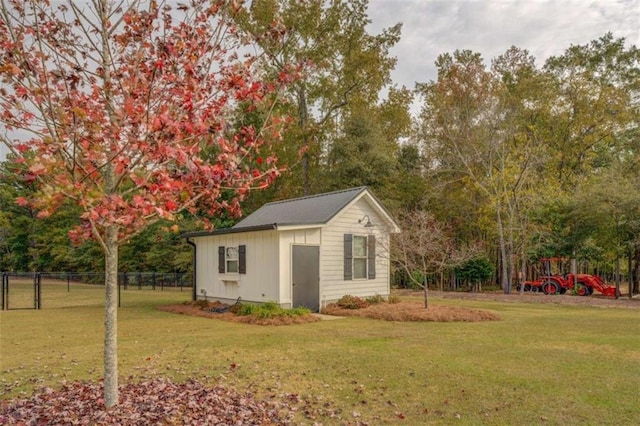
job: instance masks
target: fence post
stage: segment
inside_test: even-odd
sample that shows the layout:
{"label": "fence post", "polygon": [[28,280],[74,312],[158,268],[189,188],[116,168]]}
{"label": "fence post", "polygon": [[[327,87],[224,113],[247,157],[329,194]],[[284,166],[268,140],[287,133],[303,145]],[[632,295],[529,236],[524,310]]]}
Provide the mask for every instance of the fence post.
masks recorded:
{"label": "fence post", "polygon": [[9,310],[10,306],[10,299],[9,290],[10,284],[9,275],[7,275],[5,285],[5,298],[6,310]]}
{"label": "fence post", "polygon": [[37,272],[33,274],[33,278],[32,283],[33,281],[34,297],[34,309],[37,309],[37,284],[39,272],[38,274]]}
{"label": "fence post", "polygon": [[36,295],[36,304],[35,309],[41,309],[41,274],[37,272],[36,277],[36,283],[35,287]]}
{"label": "fence post", "polygon": [[2,278],[1,299],[2,305],[1,310],[5,310],[5,296],[8,279],[8,274],[6,273],[2,273]]}
{"label": "fence post", "polygon": [[156,286],[156,276],[155,272],[152,272],[152,288],[155,292]]}
{"label": "fence post", "polygon": [[69,293],[70,289],[70,276],[68,272],[66,273],[67,281],[67,290]]}

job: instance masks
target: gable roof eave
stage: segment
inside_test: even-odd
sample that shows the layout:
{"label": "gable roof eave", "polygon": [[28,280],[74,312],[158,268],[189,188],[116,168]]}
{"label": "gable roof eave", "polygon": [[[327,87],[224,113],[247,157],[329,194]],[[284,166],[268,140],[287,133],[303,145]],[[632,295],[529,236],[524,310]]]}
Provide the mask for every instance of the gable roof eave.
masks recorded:
{"label": "gable roof eave", "polygon": [[369,202],[377,213],[382,217],[387,226],[388,232],[392,234],[397,234],[401,232],[401,229],[398,224],[391,215],[377,198],[367,187],[365,192],[364,191],[348,203],[341,211],[343,211],[355,204],[363,198],[367,197],[367,202]]}
{"label": "gable roof eave", "polygon": [[379,212],[384,218],[389,225],[389,233],[397,234],[401,232],[401,228],[390,213],[372,192],[367,191],[367,193],[372,201],[373,201]]}

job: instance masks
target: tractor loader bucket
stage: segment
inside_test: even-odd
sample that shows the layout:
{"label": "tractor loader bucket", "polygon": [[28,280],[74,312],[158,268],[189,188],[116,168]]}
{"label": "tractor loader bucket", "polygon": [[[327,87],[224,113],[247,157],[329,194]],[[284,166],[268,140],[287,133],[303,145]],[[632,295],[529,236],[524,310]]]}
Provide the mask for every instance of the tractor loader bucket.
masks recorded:
{"label": "tractor loader bucket", "polygon": [[616,287],[612,286],[607,286],[597,290],[599,291],[604,295],[610,297],[615,297],[616,295]]}

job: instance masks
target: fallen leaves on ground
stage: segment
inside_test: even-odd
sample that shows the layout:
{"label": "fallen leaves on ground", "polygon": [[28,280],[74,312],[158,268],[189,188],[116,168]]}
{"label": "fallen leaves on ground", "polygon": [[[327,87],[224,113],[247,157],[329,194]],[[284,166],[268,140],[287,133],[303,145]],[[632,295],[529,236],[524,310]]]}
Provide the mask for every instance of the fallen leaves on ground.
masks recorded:
{"label": "fallen leaves on ground", "polygon": [[499,315],[493,312],[483,310],[461,307],[456,307],[432,305],[425,309],[423,302],[409,301],[403,301],[396,303],[382,303],[371,305],[365,308],[359,309],[343,309],[334,304],[331,304],[321,310],[323,314],[342,316],[355,316],[386,320],[389,321],[419,321],[452,322],[456,321],[467,322],[473,322],[495,320],[500,320]]}
{"label": "fallen leaves on ground", "polygon": [[103,404],[103,383],[76,382],[64,385],[61,389],[42,388],[30,398],[3,402],[0,406],[0,424],[41,425],[68,424],[85,424],[102,425],[113,424],[128,425],[151,424],[191,425],[198,424],[233,425],[279,425],[290,424],[295,407],[289,405],[292,399],[286,397],[258,402],[250,393],[243,394],[221,386],[210,387],[193,380],[179,384],[160,378],[145,382],[125,384],[119,387],[119,404],[107,411]]}

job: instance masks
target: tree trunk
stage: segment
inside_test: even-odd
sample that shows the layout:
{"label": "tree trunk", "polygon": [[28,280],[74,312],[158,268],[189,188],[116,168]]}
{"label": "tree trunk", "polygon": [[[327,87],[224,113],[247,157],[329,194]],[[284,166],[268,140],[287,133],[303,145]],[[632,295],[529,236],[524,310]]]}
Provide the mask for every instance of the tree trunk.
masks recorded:
{"label": "tree trunk", "polygon": [[[119,229],[117,225],[111,224],[106,226],[103,245],[105,256],[105,298],[104,369],[104,405],[108,409],[118,404],[118,377],[117,354],[117,320],[118,298],[118,235]],[[99,0],[96,4],[101,22],[101,30],[102,50],[101,57],[103,65],[103,90],[110,123],[115,124],[120,121],[112,107],[112,97],[111,88],[113,83],[111,78],[112,62],[109,38],[111,3],[107,0]],[[111,161],[107,161],[104,170],[104,188],[106,197],[116,193],[118,185],[114,165]]]}
{"label": "tree trunk", "polygon": [[426,274],[424,278],[423,276],[423,281],[424,299],[424,305],[425,309],[428,309],[428,287],[427,285]]}
{"label": "tree trunk", "polygon": [[640,294],[640,244],[634,244],[634,264],[632,269],[633,273],[633,289],[632,294]]}
{"label": "tree trunk", "polygon": [[520,285],[520,295],[524,294],[525,282],[527,279],[527,272],[528,268],[526,254],[525,256],[525,251],[522,247],[521,255],[520,253],[521,259],[521,268],[520,273],[518,278],[518,282]]}
{"label": "tree trunk", "polygon": [[631,299],[633,295],[633,267],[632,252],[630,251],[629,250],[627,258],[628,262],[627,268],[628,274],[628,298]]}
{"label": "tree trunk", "polygon": [[513,282],[513,279],[516,275],[515,253],[514,232],[513,233],[514,225],[514,216],[515,214],[510,205],[508,218],[509,220],[508,239],[506,247],[506,253],[508,261],[508,268],[507,272],[509,292],[510,293]]}
{"label": "tree trunk", "polygon": [[104,343],[104,401],[106,408],[110,408],[118,404],[118,376],[117,353],[117,319],[118,297],[118,228],[114,225],[107,227],[105,241],[106,248],[105,259],[105,318],[104,322],[105,326]]}
{"label": "tree trunk", "polygon": [[306,196],[310,194],[310,166],[308,137],[307,133],[308,115],[308,108],[305,89],[304,87],[297,90],[298,112],[298,125],[301,133],[303,154],[301,160],[301,164],[303,176],[303,180],[302,184],[303,188],[303,195]]}
{"label": "tree trunk", "polygon": [[507,268],[508,263],[506,250],[506,246],[502,221],[501,219],[500,208],[496,206],[497,219],[498,233],[499,239],[501,267],[500,278],[501,286],[503,290],[504,294],[510,294],[510,285],[508,277],[508,266]]}
{"label": "tree trunk", "polygon": [[616,274],[615,281],[616,289],[615,298],[618,299],[620,295],[620,255],[616,253]]}

